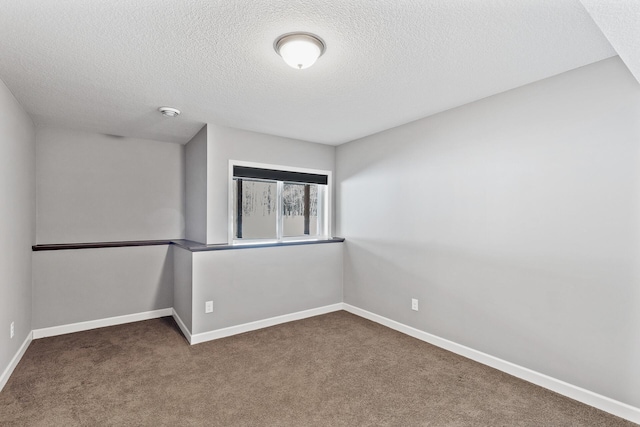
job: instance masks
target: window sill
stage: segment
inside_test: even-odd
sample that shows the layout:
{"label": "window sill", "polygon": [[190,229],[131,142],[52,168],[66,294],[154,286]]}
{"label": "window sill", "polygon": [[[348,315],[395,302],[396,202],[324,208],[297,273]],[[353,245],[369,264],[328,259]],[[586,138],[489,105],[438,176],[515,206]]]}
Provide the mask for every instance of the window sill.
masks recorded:
{"label": "window sill", "polygon": [[248,243],[232,245],[226,244],[216,244],[208,245],[201,243],[183,239],[163,240],[127,241],[105,242],[78,243],[60,244],[41,244],[32,246],[33,251],[71,250],[84,249],[110,248],[144,246],[169,245],[174,245],[193,252],[241,249],[303,245],[333,243],[339,243],[344,242],[345,238],[336,237],[329,239],[307,240],[277,242],[263,243]]}
{"label": "window sill", "polygon": [[307,245],[333,243],[339,243],[344,242],[345,239],[340,237],[335,237],[328,239],[307,240],[289,241],[263,243],[258,242],[252,243],[245,243],[232,245],[224,243],[225,244],[216,244],[208,245],[186,240],[173,240],[172,244],[192,252],[223,250],[227,250],[246,249],[271,247],[290,246]]}

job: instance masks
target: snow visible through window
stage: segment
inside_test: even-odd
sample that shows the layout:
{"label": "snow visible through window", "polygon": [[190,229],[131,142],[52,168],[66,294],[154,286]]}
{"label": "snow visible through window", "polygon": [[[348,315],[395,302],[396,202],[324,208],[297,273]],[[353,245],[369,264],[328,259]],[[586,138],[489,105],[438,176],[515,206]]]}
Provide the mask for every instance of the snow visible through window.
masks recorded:
{"label": "snow visible through window", "polygon": [[[315,236],[319,235],[318,224],[318,184],[311,184],[282,182],[281,206],[279,206],[278,195],[278,182],[235,178],[234,183],[234,239],[278,239],[277,230],[278,216],[280,211],[282,216],[282,237],[309,236]],[[238,215],[238,201],[239,191],[241,199],[241,214]],[[237,185],[241,181],[241,188]]]}

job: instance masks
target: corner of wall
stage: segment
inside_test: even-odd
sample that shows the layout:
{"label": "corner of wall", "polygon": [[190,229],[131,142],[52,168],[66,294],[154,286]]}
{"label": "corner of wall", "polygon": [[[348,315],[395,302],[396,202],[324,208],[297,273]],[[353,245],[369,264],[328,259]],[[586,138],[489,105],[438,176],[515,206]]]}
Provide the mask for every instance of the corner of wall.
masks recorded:
{"label": "corner of wall", "polygon": [[208,176],[207,167],[209,151],[208,136],[208,125],[205,125],[185,146],[185,238],[194,241],[202,243],[207,243],[208,215],[207,198]]}
{"label": "corner of wall", "polygon": [[[0,80],[0,159],[0,194],[4,195],[0,208],[0,233],[4,237],[0,241],[0,328],[4,333],[0,334],[0,388],[2,387],[22,356],[31,339],[32,317],[32,260],[31,247],[35,241],[35,127],[31,118],[25,111],[6,85]],[[8,331],[13,323],[14,336],[10,337]]]}

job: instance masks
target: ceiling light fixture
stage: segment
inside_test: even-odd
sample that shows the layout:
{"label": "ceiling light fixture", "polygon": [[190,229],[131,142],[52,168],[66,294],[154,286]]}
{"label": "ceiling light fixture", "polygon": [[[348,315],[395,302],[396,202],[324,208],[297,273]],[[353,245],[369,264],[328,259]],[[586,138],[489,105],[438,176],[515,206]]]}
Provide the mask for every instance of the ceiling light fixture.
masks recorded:
{"label": "ceiling light fixture", "polygon": [[161,107],[157,110],[160,111],[164,116],[169,117],[176,117],[181,114],[180,110],[174,108],[168,107]]}
{"label": "ceiling light fixture", "polygon": [[308,33],[297,32],[285,34],[276,39],[274,43],[274,49],[283,59],[289,66],[298,69],[304,69],[309,67],[314,64],[319,57],[324,53],[326,46],[322,39],[315,35]]}

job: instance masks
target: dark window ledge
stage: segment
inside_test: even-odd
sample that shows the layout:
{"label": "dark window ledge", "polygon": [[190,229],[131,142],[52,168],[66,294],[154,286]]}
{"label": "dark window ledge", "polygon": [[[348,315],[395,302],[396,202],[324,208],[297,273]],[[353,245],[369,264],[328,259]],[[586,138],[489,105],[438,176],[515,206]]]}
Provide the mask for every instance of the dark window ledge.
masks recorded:
{"label": "dark window ledge", "polygon": [[146,246],[168,245],[172,244],[192,252],[257,248],[285,246],[290,246],[344,242],[345,238],[335,237],[330,239],[299,241],[272,243],[256,243],[236,245],[222,244],[216,244],[208,245],[201,243],[183,239],[167,240],[153,240],[129,241],[78,243],[56,244],[41,244],[32,246],[33,251],[71,250],[80,249],[111,248],[123,247]]}
{"label": "dark window ledge", "polygon": [[143,240],[141,241],[126,241],[104,242],[78,243],[54,244],[40,244],[32,246],[32,251],[70,250],[75,249],[109,248],[114,247],[152,246],[161,245],[168,245],[172,243],[172,240]]}
{"label": "dark window ledge", "polygon": [[193,252],[224,250],[231,250],[257,248],[273,247],[306,245],[344,242],[345,239],[340,237],[335,237],[330,239],[310,240],[270,243],[248,243],[232,245],[226,244],[214,244],[208,245],[186,240],[175,240],[171,242],[175,245]]}

